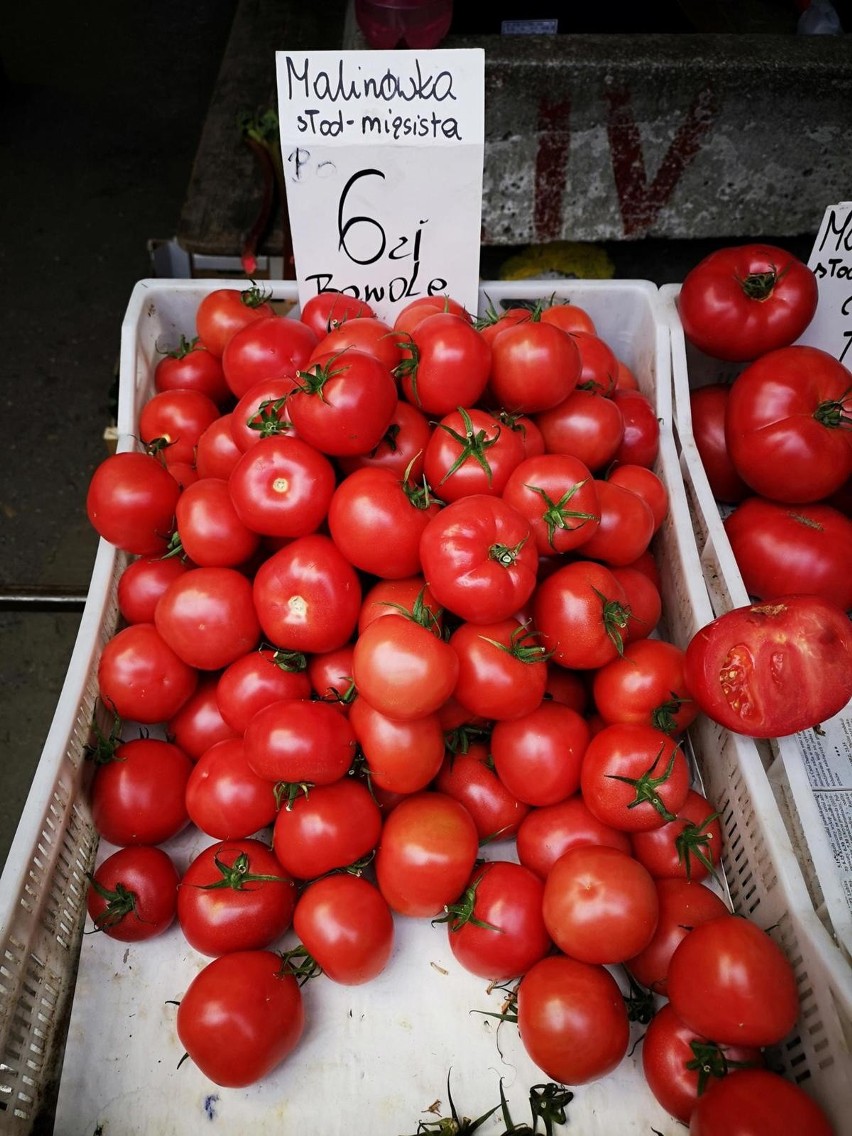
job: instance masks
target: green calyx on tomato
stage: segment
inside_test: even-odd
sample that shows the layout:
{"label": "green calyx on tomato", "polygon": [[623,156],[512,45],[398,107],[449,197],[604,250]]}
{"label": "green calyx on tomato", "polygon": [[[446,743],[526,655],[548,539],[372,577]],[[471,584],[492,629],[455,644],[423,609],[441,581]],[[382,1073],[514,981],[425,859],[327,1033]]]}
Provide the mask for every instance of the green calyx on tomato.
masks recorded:
{"label": "green calyx on tomato", "polygon": [[679,751],[677,747],[672,750],[664,771],[658,776],[652,776],[664,751],[662,746],[655,759],[645,772],[638,778],[631,778],[618,774],[605,774],[610,779],[635,787],[635,799],[627,805],[627,809],[633,809],[643,803],[648,803],[667,821],[676,820],[675,816],[666,806],[658,792],[658,787],[668,781],[674,769],[676,757]]}
{"label": "green calyx on tomato", "polygon": [[452,437],[462,447],[459,453],[440,481],[439,485],[445,481],[470,459],[475,460],[486,474],[490,485],[492,478],[492,470],[487,458],[487,450],[496,444],[500,435],[500,428],[490,439],[485,429],[475,430],[470,415],[466,409],[459,406],[458,410],[464,425],[464,435],[445,423],[439,423],[439,427]]}
{"label": "green calyx on tomato", "polygon": [[627,626],[631,615],[629,607],[616,600],[610,600],[597,588],[593,586],[592,591],[602,602],[602,619],[606,635],[612,642],[621,656],[624,652],[624,637],[622,633]]}
{"label": "green calyx on tomato", "polygon": [[551,498],[544,488],[534,485],[525,486],[532,492],[538,494],[546,507],[541,517],[547,528],[548,542],[553,545],[556,530],[574,531],[586,523],[600,520],[599,515],[579,510],[574,510],[566,507],[576,494],[587,482],[583,481],[572,485],[556,502]]}
{"label": "green calyx on tomato", "polygon": [[447,923],[451,931],[456,932],[467,924],[496,932],[501,934],[503,930],[495,925],[479,919],[474,914],[477,889],[485,876],[481,873],[467,887],[460,898],[454,903],[446,905],[443,914],[436,917],[431,921],[433,925]]}
{"label": "green calyx on tomato", "polygon": [[250,857],[244,850],[235,857],[232,865],[226,864],[218,855],[214,856],[213,863],[221,874],[221,879],[211,883],[194,885],[203,890],[214,890],[228,888],[239,891],[244,889],[247,884],[266,881],[275,882],[289,882],[288,877],[250,872]]}
{"label": "green calyx on tomato", "polygon": [[286,402],[286,396],[275,399],[264,399],[258,406],[257,412],[248,421],[249,428],[257,432],[259,436],[263,438],[285,433],[291,430],[291,425],[282,415],[282,411]]}
{"label": "green calyx on tomato", "polygon": [[105,901],[107,906],[94,918],[95,930],[99,931],[106,930],[120,924],[125,917],[132,914],[136,918],[142,920],[137,910],[137,895],[120,882],[116,883],[114,889],[110,889],[99,883],[92,873],[86,873],[90,883],[100,897]]}
{"label": "green calyx on tomato", "polygon": [[538,641],[538,633],[530,629],[529,623],[521,623],[512,633],[508,644],[502,643],[498,640],[485,636],[481,636],[485,641],[508,654],[522,663],[529,665],[547,661],[553,653]]}
{"label": "green calyx on tomato", "polygon": [[708,856],[706,850],[712,845],[712,838],[707,830],[721,815],[717,812],[713,812],[706,817],[699,826],[691,822],[687,823],[675,839],[675,845],[679,862],[685,866],[687,880],[691,878],[691,868],[692,860],[696,859],[707,871],[710,875],[716,878],[716,869],[712,858]]}

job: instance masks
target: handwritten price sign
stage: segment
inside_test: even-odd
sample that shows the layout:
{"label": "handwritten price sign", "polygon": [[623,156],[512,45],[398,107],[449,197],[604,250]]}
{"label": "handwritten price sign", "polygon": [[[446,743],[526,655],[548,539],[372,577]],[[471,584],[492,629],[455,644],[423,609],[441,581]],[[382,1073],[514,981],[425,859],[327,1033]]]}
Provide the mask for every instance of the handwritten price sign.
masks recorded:
{"label": "handwritten price sign", "polygon": [[808,263],[816,277],[819,291],[818,307],[813,320],[798,342],[823,349],[833,355],[847,367],[852,368],[852,201],[830,206],[826,211]]}
{"label": "handwritten price sign", "polygon": [[484,140],[484,53],[482,49],[411,51],[276,52],[281,145],[300,303],[325,290],[343,291],[367,301],[381,318],[392,320],[399,309],[416,297],[447,293],[475,312],[478,294]]}

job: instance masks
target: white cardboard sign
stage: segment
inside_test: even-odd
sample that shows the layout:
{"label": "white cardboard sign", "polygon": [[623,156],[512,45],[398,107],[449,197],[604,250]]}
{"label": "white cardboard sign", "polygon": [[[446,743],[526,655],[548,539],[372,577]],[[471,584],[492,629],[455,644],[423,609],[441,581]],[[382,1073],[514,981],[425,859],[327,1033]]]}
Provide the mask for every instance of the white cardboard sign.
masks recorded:
{"label": "white cardboard sign", "polygon": [[380,317],[389,320],[412,298],[448,294],[475,313],[478,297],[484,143],[484,53],[483,49],[438,50],[423,51],[357,51],[275,52],[282,156],[300,304],[323,290],[342,291],[368,301]]}
{"label": "white cardboard sign", "polygon": [[827,208],[808,263],[816,276],[819,294],[818,306],[812,322],[797,342],[820,348],[829,352],[852,370],[852,202],[842,202]]}

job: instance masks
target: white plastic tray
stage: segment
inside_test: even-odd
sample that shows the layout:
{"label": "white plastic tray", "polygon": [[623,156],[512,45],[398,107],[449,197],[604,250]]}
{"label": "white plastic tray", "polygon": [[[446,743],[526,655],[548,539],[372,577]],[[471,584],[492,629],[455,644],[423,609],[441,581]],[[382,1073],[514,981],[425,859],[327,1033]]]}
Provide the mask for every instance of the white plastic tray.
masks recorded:
{"label": "white plastic tray", "polygon": [[[215,1120],[222,1131],[298,1135],[312,1130],[335,1136],[407,1136],[436,1115],[426,1111],[437,1099],[448,1116],[447,1075],[458,1111],[474,1118],[498,1103],[501,1076],[515,1123],[529,1122],[529,1087],[548,1079],[526,1058],[515,1029],[478,1011],[496,1012],[503,997],[454,963],[442,927],[399,918],[397,944],[387,971],[363,988],[337,987],[321,978],[305,987],[308,1024],[299,1048],[266,1082],[245,1090],[219,1090],[182,1056],[174,1030],[174,1004],[204,959],[187,947],[178,928],[145,944],[124,946],[97,934],[83,937],[86,869],[112,849],[98,847],[85,808],[83,753],[97,701],[95,671],[101,648],[118,623],[114,589],[124,561],[102,542],[77,643],[44,754],[0,886],[0,929],[3,956],[0,992],[0,1133],[44,1132],[57,1079],[56,1136],[195,1134],[202,1122]],[[703,786],[722,814],[726,843],[724,870],[734,907],[774,935],[796,967],[802,1009],[799,1025],[777,1054],[788,1075],[804,1084],[834,1118],[838,1136],[848,1136],[852,1073],[849,1059],[852,973],[816,913],[767,777],[753,750],[707,720],[699,720],[690,732]],[[593,315],[600,333],[637,375],[643,390],[654,396],[662,427],[658,471],[669,492],[672,508],[653,546],[661,571],[665,614],[662,632],[681,645],[713,615],[694,539],[672,431],[669,336],[656,287],[645,281],[484,282],[483,305],[556,295],[573,300]],[[138,408],[151,391],[156,348],[192,333],[197,303],[207,291],[239,282],[145,280],[134,288],[123,324],[118,447],[131,449]],[[664,1136],[681,1136],[683,1128],[658,1106],[646,1088],[637,1054],[606,1079],[576,1089],[567,1129],[588,1136],[646,1136],[653,1128]],[[205,839],[189,830],[169,846],[182,865]],[[293,285],[272,283],[276,299],[294,299]],[[484,1136],[501,1130],[498,1117],[479,1129]],[[66,1046],[62,1035],[72,992],[74,997]]]}
{"label": "white plastic tray", "polygon": [[[820,732],[809,730],[788,738],[752,743],[765,767],[801,863],[813,905],[848,958],[852,961],[852,702],[843,710],[821,725]],[[677,311],[678,284],[661,288],[661,298],[672,339],[672,372],[676,439],[695,535],[715,615],[751,602],[723,525],[723,517],[731,508],[720,509],[715,500],[693,437],[689,391],[712,382],[729,381],[743,368],[715,360],[694,349],[685,339]]]}

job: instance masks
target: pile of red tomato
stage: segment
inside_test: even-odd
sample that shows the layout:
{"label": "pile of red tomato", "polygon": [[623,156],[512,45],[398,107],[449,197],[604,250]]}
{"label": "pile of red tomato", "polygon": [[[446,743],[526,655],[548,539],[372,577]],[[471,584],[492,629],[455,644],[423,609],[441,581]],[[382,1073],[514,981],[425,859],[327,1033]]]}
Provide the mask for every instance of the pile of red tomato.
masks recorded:
{"label": "pile of red tomato", "polygon": [[[734,689],[702,707],[732,730],[764,737],[787,735],[831,716],[844,707],[852,694],[852,641],[847,613],[852,606],[852,372],[825,350],[797,342],[814,318],[818,297],[816,278],[808,266],[783,249],[755,243],[718,250],[696,265],[685,278],[677,302],[685,338],[711,359],[736,366],[733,379],[719,377],[690,391],[692,433],[713,495],[726,512],[724,527],[744,585],[756,605],[738,618],[755,650],[753,669],[768,675],[773,651],[784,650],[790,680],[773,684],[747,673],[740,681],[755,688],[751,698]],[[717,673],[724,669],[724,658],[701,641],[702,665]]]}
{"label": "pile of red tomato", "polygon": [[[107,457],[92,477],[87,512],[98,533],[133,557],[117,584],[122,625],[103,649],[98,674],[101,700],[116,717],[116,738],[103,739],[89,793],[94,825],[115,849],[94,872],[88,907],[96,928],[124,942],[157,936],[175,921],[204,962],[181,999],[176,1021],[180,1043],[205,1075],[221,1086],[245,1086],[266,1076],[297,1046],[306,1019],[301,984],[319,971],[338,984],[365,984],[383,970],[392,954],[397,916],[439,922],[460,965],[489,982],[510,983],[521,1038],[534,1063],[555,1082],[579,1086],[615,1070],[629,1050],[627,980],[655,994],[659,1007],[643,1039],[643,1064],[651,1093],[696,1134],[729,1133],[732,1113],[782,1114],[787,1132],[830,1133],[830,1124],[806,1093],[763,1066],[763,1051],[788,1035],[799,1013],[791,965],[767,933],[729,911],[713,883],[720,861],[721,827],[713,804],[695,789],[681,739],[699,709],[684,677],[684,650],[654,635],[662,608],[651,541],[667,513],[667,489],[654,470],[660,432],[653,405],[580,308],[563,302],[516,308],[479,323],[447,296],[413,301],[391,325],[345,294],[321,293],[296,318],[279,313],[255,287],[215,289],[199,303],[194,337],[160,360],[138,425],[142,448]],[[162,846],[192,823],[210,842],[180,872]],[[137,737],[121,739],[124,722],[142,726]],[[300,946],[276,950],[289,933]]]}

